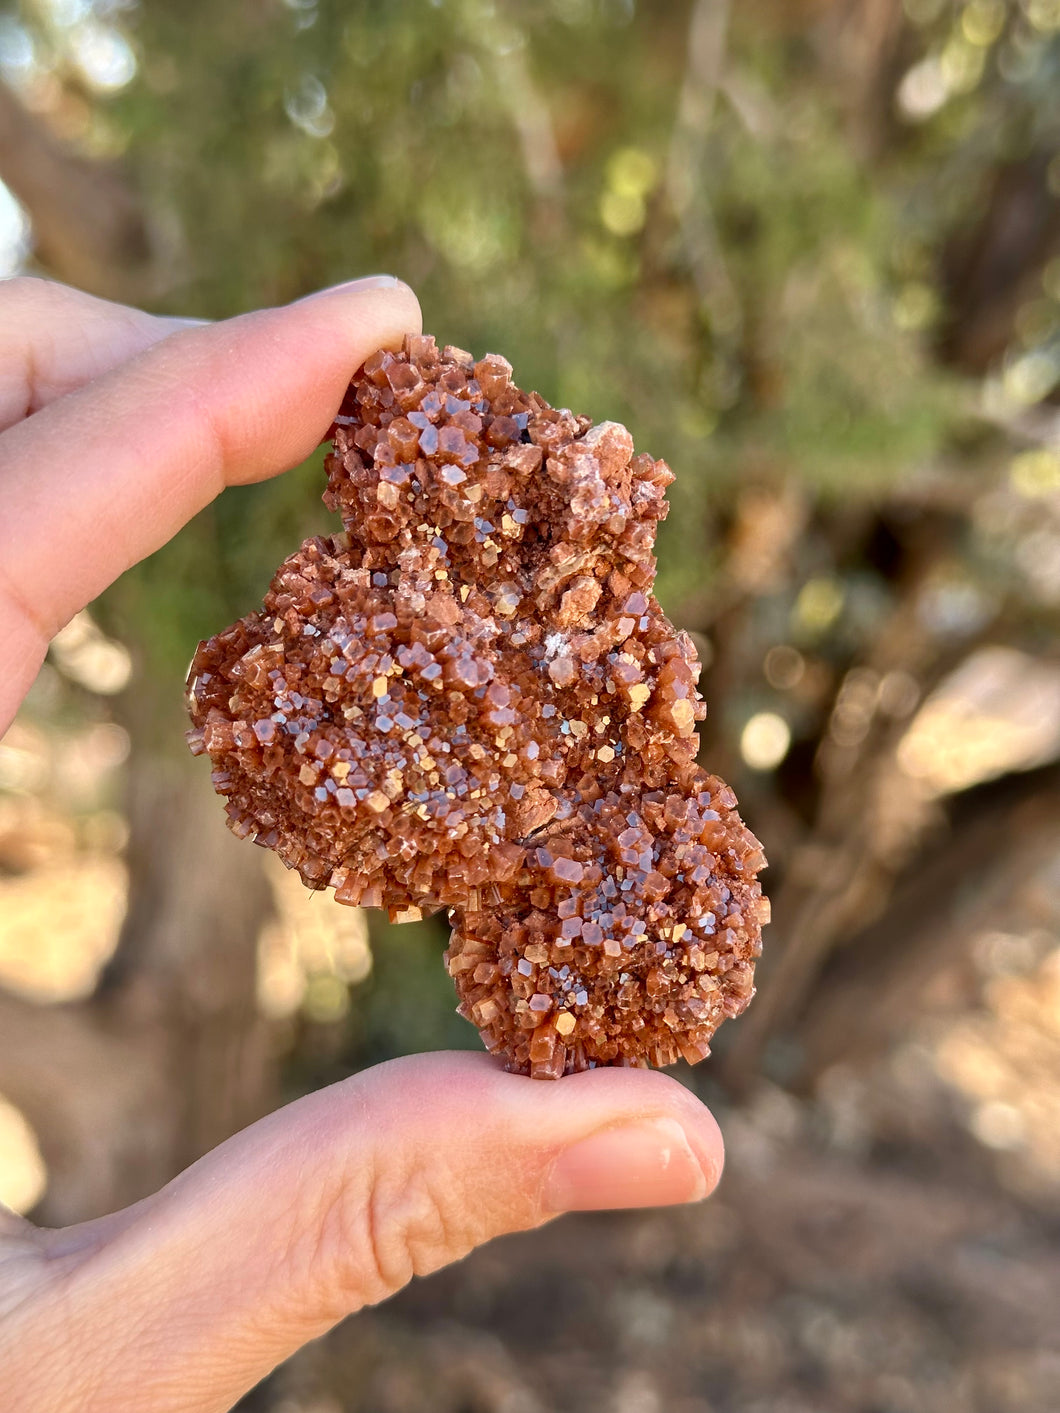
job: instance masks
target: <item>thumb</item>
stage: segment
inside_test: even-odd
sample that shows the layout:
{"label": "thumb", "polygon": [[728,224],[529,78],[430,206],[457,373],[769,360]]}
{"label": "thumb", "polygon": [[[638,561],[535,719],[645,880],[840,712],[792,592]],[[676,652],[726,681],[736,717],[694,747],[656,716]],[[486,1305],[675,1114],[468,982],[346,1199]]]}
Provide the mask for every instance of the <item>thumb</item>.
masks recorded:
{"label": "thumb", "polygon": [[659,1205],[700,1199],[715,1187],[722,1161],[721,1135],[708,1111],[683,1087],[658,1072],[601,1069],[549,1084],[503,1073],[487,1055],[455,1054],[415,1056],[391,1062],[289,1105],[223,1144],[155,1196],[124,1213],[56,1236],[55,1258],[73,1260],[59,1307],[77,1320],[77,1348],[96,1352],[91,1392],[100,1407],[223,1411],[286,1356],[349,1313],[458,1258],[494,1236],[537,1226],[564,1210]]}

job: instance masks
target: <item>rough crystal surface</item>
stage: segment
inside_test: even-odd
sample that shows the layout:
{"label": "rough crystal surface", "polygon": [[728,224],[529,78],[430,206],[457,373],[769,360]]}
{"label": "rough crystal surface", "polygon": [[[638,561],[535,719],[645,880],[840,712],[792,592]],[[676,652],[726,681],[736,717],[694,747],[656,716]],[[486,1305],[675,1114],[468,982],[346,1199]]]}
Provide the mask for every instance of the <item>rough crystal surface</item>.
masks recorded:
{"label": "rough crystal surface", "polygon": [[446,960],[465,1014],[512,1070],[547,1079],[599,1064],[666,1064],[705,1057],[716,1026],[748,1004],[767,906],[755,877],[766,861],[759,844],[739,818],[732,790],[696,765],[699,667],[690,637],[674,629],[652,595],[654,537],[672,475],[664,463],[635,452],[627,429],[558,410],[513,385],[510,364],[409,336],[401,353],[377,352],[354,377],[334,426],[325,503],[343,517],[343,533],[307,541],[276,573],[263,607],[199,646],[188,681],[192,750],[210,756],[232,830],[274,850],[313,889],[332,887],[339,902],[389,908],[392,918],[447,907],[454,927]]}

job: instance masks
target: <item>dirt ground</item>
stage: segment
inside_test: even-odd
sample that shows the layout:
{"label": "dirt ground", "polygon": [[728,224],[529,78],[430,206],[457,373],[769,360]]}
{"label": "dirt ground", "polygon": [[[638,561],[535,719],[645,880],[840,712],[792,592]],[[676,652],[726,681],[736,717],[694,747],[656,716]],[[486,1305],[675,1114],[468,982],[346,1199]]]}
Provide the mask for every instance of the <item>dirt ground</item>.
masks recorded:
{"label": "dirt ground", "polygon": [[1012,1190],[1021,1184],[1008,1155],[984,1149],[951,1114],[934,1116],[926,1143],[902,1109],[901,1086],[875,1075],[872,1123],[855,1134],[840,1105],[800,1104],[774,1090],[748,1109],[721,1115],[730,1146],[727,1170],[717,1197],[698,1209],[568,1217],[539,1232],[498,1241],[448,1272],[423,1280],[380,1308],[359,1314],[278,1373],[246,1405],[279,1413],[717,1413],[1055,1413],[1060,1406],[1060,1203]]}
{"label": "dirt ground", "polygon": [[727,1138],[728,1165],[718,1194],[699,1209],[566,1217],[543,1231],[499,1241],[451,1270],[417,1283],[384,1306],[356,1316],[274,1376],[248,1406],[274,1413],[1058,1413],[1060,1395],[1060,854],[1048,849],[1003,908],[986,907],[973,891],[956,917],[963,944],[918,989],[917,1007],[873,1055],[831,1066],[801,1098],[765,1082],[739,1107],[711,1086],[710,1065],[677,1073],[713,1106]]}
{"label": "dirt ground", "polygon": [[[831,1066],[801,1098],[765,1082],[739,1107],[712,1087],[710,1065],[678,1074],[716,1108],[726,1136],[729,1161],[719,1194],[698,1209],[568,1217],[539,1232],[504,1239],[346,1323],[292,1360],[242,1403],[245,1413],[1058,1413],[1060,1404],[1060,852],[1051,845],[1022,860],[1016,889],[983,896],[972,888],[954,918],[960,944],[945,967],[917,980],[918,1010],[875,1056]],[[111,949],[122,908],[121,832],[105,811],[74,825],[42,809],[27,794],[0,815],[0,982],[46,1004],[83,995]],[[285,1015],[327,982],[341,997],[367,966],[366,933],[317,935],[331,913],[310,910],[313,929],[281,907],[278,928],[262,938],[261,1002],[270,1015]],[[0,1189],[30,1206],[47,1176],[32,1166],[10,1122],[8,1164],[0,1125]],[[6,744],[33,764],[35,742],[27,736]],[[77,881],[65,893],[51,885],[59,877]],[[299,889],[289,907],[309,905]]]}

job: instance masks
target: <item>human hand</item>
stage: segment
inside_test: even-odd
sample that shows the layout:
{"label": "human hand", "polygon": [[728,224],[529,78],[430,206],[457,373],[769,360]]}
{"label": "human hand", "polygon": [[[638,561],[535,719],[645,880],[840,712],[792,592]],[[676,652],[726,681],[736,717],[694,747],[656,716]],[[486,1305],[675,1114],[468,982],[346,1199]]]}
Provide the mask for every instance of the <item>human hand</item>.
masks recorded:
{"label": "human hand", "polygon": [[[221,1413],[284,1358],[344,1317],[500,1234],[536,1227],[563,1211],[660,1205],[701,1199],[716,1185],[722,1162],[721,1138],[710,1114],[687,1090],[661,1073],[602,1069],[546,1083],[506,1074],[487,1055],[435,1054],[395,1060],[299,1100],[225,1142],[153,1196],[121,1212],[61,1231],[41,1231],[0,1207],[0,1410],[10,1413]],[[0,730],[9,722],[57,630],[126,568],[161,545],[225,486],[264,479],[300,462],[324,435],[352,372],[370,352],[419,327],[419,307],[407,287],[385,278],[338,287],[293,304],[209,326],[156,318],[34,279],[0,282],[0,633],[6,664],[0,683]]]}

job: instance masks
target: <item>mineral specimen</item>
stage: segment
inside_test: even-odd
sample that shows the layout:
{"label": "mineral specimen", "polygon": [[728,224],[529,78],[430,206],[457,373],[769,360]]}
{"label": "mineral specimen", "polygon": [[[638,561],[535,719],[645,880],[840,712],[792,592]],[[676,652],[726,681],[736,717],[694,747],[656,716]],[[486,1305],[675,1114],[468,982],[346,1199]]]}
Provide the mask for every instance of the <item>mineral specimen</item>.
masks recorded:
{"label": "mineral specimen", "polygon": [[509,363],[409,336],[401,353],[377,352],[354,378],[334,424],[325,503],[342,516],[343,534],[309,540],[278,569],[262,608],[198,647],[189,678],[192,751],[209,754],[233,831],[271,848],[315,890],[333,886],[338,902],[388,908],[394,918],[447,907],[454,928],[446,958],[465,1015],[512,1070],[547,1079],[601,1064],[658,1064],[704,1058],[716,1026],[748,1005],[767,906],[756,880],[765,856],[737,814],[733,791],[696,765],[699,665],[689,636],[672,628],[653,596],[655,524],[666,514],[667,465],[635,451],[625,427],[575,416],[513,386]]}

